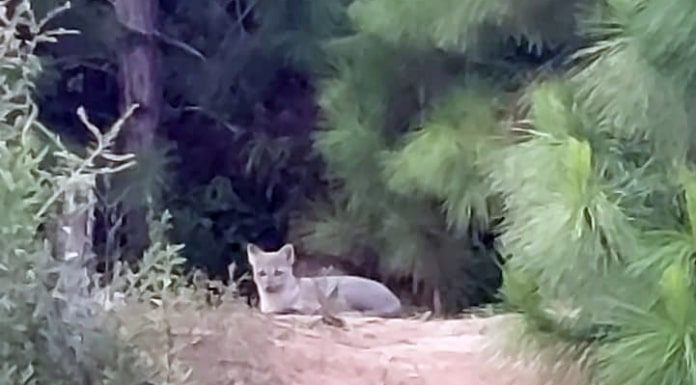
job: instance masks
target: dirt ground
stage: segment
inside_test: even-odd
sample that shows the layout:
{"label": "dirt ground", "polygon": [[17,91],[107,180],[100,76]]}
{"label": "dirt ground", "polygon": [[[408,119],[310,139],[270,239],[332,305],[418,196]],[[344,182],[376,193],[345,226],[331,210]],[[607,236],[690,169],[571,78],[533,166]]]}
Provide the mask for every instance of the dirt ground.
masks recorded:
{"label": "dirt ground", "polygon": [[318,317],[298,316],[266,316],[242,306],[224,305],[217,309],[194,313],[173,311],[167,318],[173,325],[179,359],[192,368],[192,379],[202,385],[261,384],[312,385],[375,385],[379,384],[428,385],[534,385],[551,384],[580,385],[580,376],[573,372],[570,377],[550,379],[531,365],[501,359],[491,343],[505,321],[505,316],[448,320],[390,319],[345,317],[345,327],[341,328],[318,322]]}

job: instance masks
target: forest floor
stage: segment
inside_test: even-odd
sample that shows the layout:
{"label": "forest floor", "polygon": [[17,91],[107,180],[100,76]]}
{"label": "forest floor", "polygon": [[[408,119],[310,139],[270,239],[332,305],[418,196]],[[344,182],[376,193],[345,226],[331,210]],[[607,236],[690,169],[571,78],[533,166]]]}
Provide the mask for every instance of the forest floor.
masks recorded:
{"label": "forest floor", "polygon": [[[504,359],[496,351],[494,342],[507,322],[505,315],[482,318],[473,317],[447,320],[390,319],[347,317],[343,328],[322,323],[319,317],[299,316],[265,316],[240,304],[226,303],[214,309],[190,310],[172,309],[164,316],[171,326],[170,341],[176,359],[192,369],[191,379],[201,385],[261,384],[298,385],[372,385],[385,384],[424,385],[428,384],[447,385],[539,385],[552,384],[577,385],[581,384],[577,371],[572,370],[561,378],[550,376],[537,365]],[[164,347],[166,343],[142,340],[141,344],[150,349]],[[142,315],[146,312],[132,308],[132,315]]]}

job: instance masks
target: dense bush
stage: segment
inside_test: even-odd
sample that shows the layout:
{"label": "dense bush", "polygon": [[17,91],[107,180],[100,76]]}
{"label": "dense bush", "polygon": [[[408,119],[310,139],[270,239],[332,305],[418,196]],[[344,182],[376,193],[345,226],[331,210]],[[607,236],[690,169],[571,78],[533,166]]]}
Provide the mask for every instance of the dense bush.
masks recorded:
{"label": "dense bush", "polygon": [[[124,336],[119,333],[119,323],[105,311],[115,296],[92,285],[89,262],[91,253],[55,253],[59,233],[81,230],[80,228],[52,227],[47,224],[60,222],[61,215],[79,214],[95,202],[78,202],[70,191],[93,189],[96,174],[115,172],[131,165],[129,156],[115,156],[110,150],[124,120],[119,120],[102,134],[88,119],[83,110],[79,111],[83,124],[93,136],[92,144],[83,155],[70,152],[37,120],[38,111],[31,95],[37,76],[43,68],[34,52],[37,43],[52,43],[61,31],[45,30],[46,20],[36,20],[28,1],[18,1],[0,8],[0,17],[3,21],[0,33],[2,75],[0,79],[0,210],[3,214],[0,220],[0,357],[0,382],[7,384],[85,384],[184,383],[187,378],[183,368],[173,365],[163,369],[133,343],[132,335]],[[137,273],[127,270],[115,277],[109,288],[118,290],[130,298],[141,298],[175,291],[178,286],[170,272],[161,269],[182,263],[177,254],[180,247],[155,242],[148,251],[147,264]],[[161,226],[153,226],[153,239],[166,241],[161,235]],[[98,166],[99,160],[109,160],[108,166]]]}
{"label": "dense bush", "polygon": [[[359,248],[377,250],[385,272],[416,272],[436,285],[461,285],[459,270],[488,257],[472,251],[474,229],[489,228],[499,218],[497,248],[504,257],[503,299],[508,308],[523,314],[525,328],[550,349],[551,362],[564,355],[582,359],[594,381],[604,384],[693,383],[696,379],[693,323],[694,311],[694,227],[693,71],[695,5],[687,1],[508,1],[434,1],[425,6],[415,1],[357,0],[348,9],[356,33],[329,46],[336,70],[325,82],[320,99],[327,122],[315,141],[338,187],[331,202],[309,226],[308,245],[327,252],[346,254]],[[520,350],[530,350],[529,339],[511,338]],[[472,294],[460,289],[451,294],[457,301]]]}
{"label": "dense bush", "polygon": [[[157,36],[160,48],[164,106],[157,142],[159,151],[154,151],[138,163],[146,183],[157,183],[159,205],[171,209],[174,226],[171,236],[189,246],[183,251],[191,265],[205,268],[212,275],[225,277],[227,264],[232,260],[244,267],[243,244],[249,239],[273,248],[285,241],[289,215],[303,209],[307,198],[321,194],[324,187],[321,161],[311,148],[310,134],[315,127],[316,113],[313,76],[325,72],[326,64],[321,45],[325,38],[344,33],[346,0],[308,1],[255,1],[235,0],[224,3],[214,0],[192,1],[159,1],[160,17]],[[124,31],[115,17],[112,3],[77,0],[69,11],[58,16],[51,24],[81,30],[83,34],[66,37],[52,46],[42,46],[40,52],[46,67],[38,87],[38,99],[43,120],[67,143],[82,147],[89,139],[81,129],[73,111],[80,105],[85,105],[99,126],[117,118],[119,96],[117,52]],[[104,234],[116,226],[108,220],[123,201],[120,191],[100,192],[95,245],[104,255],[112,247]],[[46,13],[58,0],[36,0],[37,12]],[[131,178],[125,184],[137,183]]]}

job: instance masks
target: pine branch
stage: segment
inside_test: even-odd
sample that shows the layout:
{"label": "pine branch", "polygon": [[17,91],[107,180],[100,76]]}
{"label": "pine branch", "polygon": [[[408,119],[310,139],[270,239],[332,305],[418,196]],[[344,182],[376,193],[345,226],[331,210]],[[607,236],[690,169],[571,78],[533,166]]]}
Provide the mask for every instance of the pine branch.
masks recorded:
{"label": "pine branch", "polygon": [[[429,2],[427,6],[415,0],[400,1],[396,0],[358,0],[349,7],[349,15],[359,30],[375,35],[393,44],[409,45],[419,47],[436,47],[455,52],[468,52],[491,45],[500,44],[510,38],[518,41],[527,40],[530,50],[539,50],[545,45],[553,46],[574,39],[574,31],[576,6],[584,1],[570,1],[560,2],[553,0],[535,1],[485,0],[436,0]],[[546,23],[537,23],[543,19]]]}
{"label": "pine branch", "polygon": [[491,194],[484,182],[479,166],[480,154],[490,150],[490,137],[495,134],[498,126],[493,108],[494,99],[491,93],[492,87],[470,85],[468,88],[458,89],[442,98],[438,98],[433,101],[434,109],[419,128],[406,135],[403,140],[404,144],[401,148],[385,152],[383,157],[385,179],[389,189],[398,194],[421,196],[427,199],[435,198],[443,201],[443,205],[449,225],[458,231],[466,231],[474,217],[484,223],[488,221],[488,198]]}

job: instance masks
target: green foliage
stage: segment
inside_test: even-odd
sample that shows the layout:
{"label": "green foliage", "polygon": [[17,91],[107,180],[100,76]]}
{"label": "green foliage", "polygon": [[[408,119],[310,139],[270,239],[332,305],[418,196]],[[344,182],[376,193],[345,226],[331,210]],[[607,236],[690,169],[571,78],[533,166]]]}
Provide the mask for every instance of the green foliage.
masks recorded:
{"label": "green foliage", "polygon": [[162,297],[163,293],[171,293],[176,294],[185,284],[182,270],[185,259],[180,255],[183,245],[172,245],[166,242],[167,238],[166,233],[171,226],[169,222],[171,218],[166,210],[158,221],[154,219],[151,212],[148,220],[151,244],[145,252],[142,259],[138,264],[135,272],[129,269],[122,273],[116,273],[116,277],[125,277],[126,285],[121,292],[127,297],[131,298],[148,299],[142,297],[154,295]]}
{"label": "green foliage", "polygon": [[[184,126],[191,123],[192,114],[208,125],[240,134],[240,126],[248,124],[255,106],[263,102],[278,70],[288,67],[304,73],[324,70],[325,64],[320,45],[324,39],[340,35],[346,27],[344,9],[350,0],[303,1],[254,1],[236,0],[223,3],[216,0],[207,0],[194,3],[166,0],[159,3],[162,17],[155,35],[162,47],[162,78],[166,103],[164,122]],[[43,60],[49,65],[38,92],[43,103],[61,97],[77,98],[99,110],[97,115],[114,117],[113,90],[116,74],[116,53],[125,31],[116,20],[112,3],[83,0],[75,0],[70,11],[59,16],[54,23],[86,32],[78,37],[65,39],[55,46],[45,48]],[[48,116],[58,124],[65,124],[65,107],[47,105]],[[39,14],[56,5],[57,0],[41,0],[36,2]],[[94,90],[88,79],[108,85],[106,90]],[[67,127],[58,127],[67,132],[72,131]],[[84,100],[91,97],[97,100]]]}
{"label": "green foliage", "polygon": [[[261,90],[270,83],[270,73],[288,63],[323,76],[319,97],[324,127],[315,136],[314,147],[327,165],[332,197],[302,219],[301,240],[310,251],[336,255],[377,254],[384,275],[408,276],[440,290],[450,311],[467,306],[493,285],[485,279],[497,271],[491,248],[483,246],[479,235],[500,221],[497,251],[505,256],[504,282],[500,292],[506,308],[520,314],[517,335],[508,342],[555,365],[557,359],[578,360],[594,382],[610,385],[625,383],[695,383],[693,326],[696,309],[694,294],[695,208],[693,112],[695,6],[686,0],[590,1],[433,0],[426,5],[410,0],[265,2],[236,1],[223,10],[218,3],[164,2],[163,38],[176,49],[167,52],[168,122],[215,126],[230,132],[225,150],[236,155],[197,164],[192,158],[181,161],[197,171],[221,164],[236,170],[182,188],[179,207],[174,211],[179,239],[196,239],[190,244],[201,259],[210,254],[220,261],[230,248],[282,224],[303,195],[296,190],[277,207],[273,203],[288,180],[311,180],[312,171],[298,172],[310,150],[295,140],[308,132],[275,127],[290,107],[272,107]],[[176,291],[181,282],[168,281],[180,264],[179,247],[155,242],[140,271],[127,273],[134,295],[168,307],[159,292]],[[2,165],[36,200],[7,199],[8,205],[30,205],[13,212],[13,250],[31,247],[17,235],[32,234],[36,222],[21,216],[51,195],[21,167],[36,167],[38,156],[31,151],[26,159]],[[569,51],[572,59],[556,66]],[[324,38],[327,57],[320,50]]]}
{"label": "green foliage", "polygon": [[[529,110],[526,117],[531,128],[515,129],[516,136],[502,149],[493,152],[487,165],[494,190],[503,195],[505,217],[499,246],[508,258],[502,294],[508,306],[524,314],[527,335],[538,341],[538,354],[559,354],[563,349],[582,353],[583,365],[593,382],[604,384],[635,383],[693,383],[695,379],[692,326],[694,318],[693,259],[693,142],[689,127],[693,119],[688,107],[693,99],[690,68],[684,64],[690,48],[677,49],[691,32],[692,4],[676,3],[663,7],[652,1],[608,1],[585,12],[581,32],[589,40],[584,49],[576,52],[573,67],[529,88]],[[558,306],[571,308],[577,322],[565,323],[546,315]],[[676,37],[667,43],[669,33]],[[529,350],[516,343],[518,349]]]}
{"label": "green foliage", "polygon": [[[268,233],[272,233],[282,228],[284,217],[289,209],[295,209],[291,204],[276,211],[264,210],[266,203],[265,191],[261,191],[253,197],[246,195],[242,196],[234,187],[230,178],[218,176],[206,184],[192,187],[190,191],[171,203],[174,226],[171,231],[172,238],[187,245],[184,251],[189,266],[203,268],[212,274],[220,275],[225,273],[230,262],[242,263],[246,254],[241,246],[249,239],[258,239]],[[276,188],[281,187],[271,184],[263,187]]]}
{"label": "green foliage", "polygon": [[[623,1],[514,1],[435,1],[425,6],[412,1],[357,0],[348,9],[356,33],[328,45],[335,71],[325,82],[320,99],[326,121],[315,142],[335,182],[332,205],[323,206],[305,240],[318,250],[340,254],[363,248],[377,252],[383,265],[415,273],[446,287],[451,283],[442,266],[454,271],[477,258],[471,232],[502,216],[497,248],[505,257],[504,280],[500,295],[508,309],[522,314],[513,346],[554,365],[557,358],[579,361],[592,381],[604,384],[634,383],[690,383],[696,381],[694,363],[694,242],[693,121],[693,63],[694,6],[691,2]],[[506,43],[511,37],[542,51],[562,42],[573,55],[561,66],[536,66],[534,78],[510,77],[500,62],[507,61],[513,71],[524,72],[530,67],[514,61]]]}
{"label": "green foliage", "polygon": [[[498,127],[493,106],[494,98],[489,88],[471,86],[464,90],[455,90],[452,95],[445,96],[443,100],[437,99],[433,102],[434,108],[429,117],[425,118],[421,128],[406,135],[405,144],[402,148],[386,154],[384,162],[386,184],[391,191],[409,196],[435,197],[442,200],[449,227],[465,232],[473,217],[478,217],[483,224],[488,223],[488,187],[483,181],[479,167],[481,155],[491,149],[490,138]],[[466,185],[460,182],[467,179]]]}
{"label": "green foliage", "polygon": [[[689,129],[690,114],[686,106],[693,99],[689,92],[691,67],[688,63],[689,49],[681,49],[679,45],[687,39],[693,26],[680,17],[687,17],[693,10],[693,6],[686,3],[677,3],[664,7],[653,1],[637,2],[614,1],[601,5],[601,11],[587,15],[582,32],[595,41],[593,45],[575,54],[581,61],[572,78],[578,89],[578,100],[583,100],[590,113],[598,115],[597,123],[602,128],[624,138],[637,140],[648,139],[655,146],[654,157],[667,157],[679,163],[693,142]],[[636,91],[631,93],[621,92],[628,87]]]}
{"label": "green foliage", "polygon": [[679,206],[684,221],[669,228],[661,228],[653,226],[643,234],[644,250],[636,260],[630,266],[631,271],[638,274],[644,274],[650,272],[661,272],[676,263],[687,268],[690,275],[695,273],[693,266],[694,256],[696,252],[696,238],[693,225],[696,213],[694,202],[696,192],[694,174],[686,169],[680,173],[680,191],[683,196]]}
{"label": "green foliage", "polygon": [[[68,200],[66,192],[75,184],[92,188],[95,175],[117,171],[119,166],[128,167],[129,156],[115,156],[109,151],[123,120],[103,134],[88,121],[83,111],[78,111],[96,140],[85,156],[70,153],[48,133],[36,119],[38,112],[31,95],[34,82],[41,68],[34,51],[38,42],[53,42],[60,31],[44,30],[45,20],[35,20],[29,1],[13,2],[12,14],[3,7],[5,22],[0,32],[2,36],[2,102],[0,106],[0,155],[3,165],[0,187],[0,211],[7,213],[0,222],[0,341],[0,378],[6,383],[37,384],[89,384],[162,383],[183,383],[185,377],[179,373],[160,373],[142,357],[141,352],[132,342],[119,338],[117,324],[101,310],[101,305],[88,293],[90,284],[82,258],[53,259],[41,239],[48,234],[39,232],[40,225],[57,215],[53,209],[56,203]],[[116,163],[116,168],[95,166],[95,159],[108,158]],[[33,34],[20,41],[18,31],[28,27]]]}
{"label": "green foliage", "polygon": [[693,383],[696,379],[696,352],[694,348],[696,337],[692,325],[696,312],[696,300],[693,293],[693,276],[683,263],[675,263],[663,270],[662,276],[655,288],[658,294],[658,300],[649,308],[638,308],[619,303],[615,309],[616,323],[620,328],[613,340],[600,347],[597,353],[597,380],[608,385],[629,383],[642,384],[660,384]]}
{"label": "green foliage", "polygon": [[[465,283],[496,269],[489,249],[480,247],[479,238],[501,214],[500,197],[505,203],[505,211],[517,209],[520,213],[506,216],[503,253],[523,251],[536,258],[532,270],[537,274],[549,256],[536,254],[554,242],[547,229],[564,236],[578,248],[573,253],[588,271],[598,271],[622,257],[605,245],[619,244],[630,255],[634,235],[620,226],[629,219],[618,208],[617,200],[604,183],[590,175],[595,169],[620,174],[615,161],[592,164],[594,143],[608,143],[606,134],[589,134],[587,113],[580,113],[570,88],[543,86],[530,96],[529,107],[539,123],[535,137],[518,146],[509,146],[500,117],[519,113],[510,109],[523,84],[528,65],[516,62],[510,48],[541,52],[562,44],[573,46],[578,43],[575,27],[580,19],[574,10],[591,2],[434,1],[426,7],[414,1],[360,0],[349,5],[348,14],[355,30],[351,36],[331,41],[326,48],[335,72],[325,79],[319,98],[326,127],[316,135],[315,144],[336,184],[331,210],[321,209],[303,239],[311,249],[340,255],[369,249],[379,255],[383,270],[389,274],[408,275],[438,286],[462,304],[475,293]],[[542,193],[532,173],[539,164],[555,169],[544,176],[543,186],[551,190]],[[556,275],[566,265],[560,264],[558,270],[544,272],[558,281],[543,290],[558,290],[565,275],[572,275],[570,266],[564,274]],[[542,218],[528,208],[550,204],[557,209]],[[596,250],[606,254],[603,258],[586,258]],[[559,262],[567,256],[560,251],[550,257]],[[606,144],[601,153],[615,150]],[[566,188],[559,184],[567,182],[574,183]],[[563,162],[554,161],[565,154]]]}
{"label": "green foliage", "polygon": [[[506,11],[507,4],[503,1],[469,1],[465,2],[449,1],[436,1],[427,8],[414,1],[405,2],[387,1],[368,1],[357,1],[350,9],[350,14],[361,30],[382,36],[388,41],[401,43],[406,40],[420,46],[436,46],[447,49],[457,49],[466,50],[468,44],[486,22],[497,25]],[[404,20],[410,21],[405,24]]]}
{"label": "green foliage", "polygon": [[532,131],[527,139],[504,149],[494,156],[499,160],[491,174],[493,187],[503,194],[505,210],[504,232],[500,240],[503,254],[517,256],[511,262],[540,275],[540,284],[546,293],[552,295],[563,289],[563,295],[573,295],[579,287],[586,285],[587,276],[604,275],[628,256],[634,255],[636,238],[629,220],[602,181],[596,177],[595,164],[588,142],[578,140],[569,134],[573,129],[574,116],[557,94],[549,93],[549,86],[540,89],[533,99],[532,117],[537,131]]}
{"label": "green foliage", "polygon": [[[283,239],[288,216],[302,207],[306,198],[321,189],[320,163],[310,147],[309,134],[315,123],[312,87],[306,80],[307,74],[323,72],[327,67],[320,47],[324,39],[341,34],[346,27],[345,0],[309,1],[255,1],[237,0],[225,2],[214,0],[191,2],[166,0],[158,2],[161,17],[155,35],[161,49],[161,78],[165,103],[155,148],[137,155],[138,165],[127,172],[104,179],[99,210],[113,214],[124,203],[136,202],[147,196],[172,212],[174,240],[189,245],[183,252],[192,265],[207,268],[210,273],[222,274],[231,258],[242,262],[241,244],[273,233],[273,238]],[[47,67],[37,90],[44,117],[63,139],[85,144],[84,132],[74,130],[72,104],[87,104],[96,121],[110,121],[115,117],[118,97],[117,54],[125,32],[114,16],[113,3],[77,0],[70,11],[60,15],[54,23],[78,29],[85,32],[43,49],[43,60]],[[218,189],[220,180],[234,187],[234,197],[223,196],[211,203],[208,197]],[[121,254],[112,244],[99,246],[109,258]],[[42,0],[35,5],[43,12],[56,1]]]}
{"label": "green foliage", "polygon": [[[167,204],[171,209],[175,226],[173,233],[176,240],[188,244],[184,253],[192,266],[203,267],[212,274],[224,275],[231,260],[243,267],[245,259],[243,245],[248,241],[278,243],[284,238],[289,216],[303,207],[306,199],[321,190],[320,163],[310,147],[309,133],[314,126],[312,86],[302,86],[304,73],[321,72],[326,68],[319,44],[323,39],[340,33],[344,23],[345,0],[325,1],[239,1],[231,2],[225,11],[215,0],[193,5],[181,1],[167,10],[163,28],[169,34],[195,47],[205,56],[204,61],[179,53],[165,54],[165,61],[180,63],[168,67],[175,70],[165,87],[174,91],[166,93],[173,107],[179,108],[178,104],[189,104],[171,117],[178,125],[177,118],[187,125],[207,125],[211,139],[200,147],[203,151],[194,152],[186,139],[180,141],[181,165],[186,164],[190,172],[181,172]],[[283,81],[291,85],[276,82],[278,71],[288,68],[301,73]],[[198,111],[200,117],[215,117],[212,127],[209,119],[191,119],[189,114]],[[202,180],[197,177],[201,170],[214,169],[213,174]],[[211,146],[219,149],[211,152]]]}
{"label": "green foliage", "polygon": [[260,23],[259,37],[263,40],[261,47],[280,57],[283,57],[295,67],[304,71],[316,72],[321,73],[325,68],[325,58],[322,51],[322,45],[325,40],[345,33],[348,27],[345,9],[353,0],[338,0],[320,1],[304,0],[298,1],[284,0],[280,1],[270,0],[255,1],[255,12]]}
{"label": "green foliage", "polygon": [[[432,1],[426,8],[416,1],[376,0],[360,0],[352,5],[349,13],[360,30],[377,35],[389,42],[400,44],[411,44],[423,47],[436,47],[455,52],[480,52],[493,46],[500,45],[508,38],[528,41],[529,50],[539,50],[548,45],[552,46],[566,41],[573,36],[574,15],[569,11],[584,1],[569,1],[561,4],[552,0],[536,1],[482,0],[468,0],[464,1],[442,0]],[[543,19],[546,23],[537,23]]]}
{"label": "green foliage", "polygon": [[[385,275],[407,276],[440,289],[451,311],[477,299],[477,295],[490,290],[488,277],[497,270],[490,250],[480,246],[479,233],[489,226],[495,203],[480,163],[485,153],[497,145],[494,139],[499,133],[498,116],[508,99],[499,81],[507,76],[501,67],[480,67],[458,55],[441,51],[431,44],[413,44],[408,40],[409,32],[386,36],[362,24],[360,17],[370,18],[389,8],[397,14],[406,7],[385,2],[355,2],[350,11],[358,31],[352,36],[332,41],[327,47],[335,72],[323,82],[319,99],[326,127],[315,135],[315,147],[320,153],[335,184],[330,209],[320,209],[306,225],[303,238],[309,250],[341,256],[370,252],[379,255],[380,268]],[[372,21],[389,23],[388,14]],[[409,26],[401,17],[399,26]]]}
{"label": "green foliage", "polygon": [[696,56],[696,50],[692,43],[696,35],[696,24],[694,17],[696,13],[696,6],[693,2],[685,1],[676,1],[666,5],[655,0],[637,2],[635,15],[630,18],[627,27],[628,33],[635,41],[643,56],[660,71],[683,84],[688,84],[693,77],[694,71],[691,64]]}
{"label": "green foliage", "polygon": [[41,172],[39,165],[46,152],[37,136],[36,109],[30,98],[32,81],[40,70],[39,62],[30,49],[21,51],[20,42],[15,35],[19,23],[35,25],[27,2],[21,2],[14,15],[0,31],[3,36],[3,54],[0,58],[3,69],[2,103],[0,105],[2,120],[0,140],[0,158],[3,164],[2,179],[0,186],[1,208],[4,213],[0,228],[0,282],[2,286],[0,318],[2,329],[1,348],[3,364],[1,377],[9,383],[38,383],[37,372],[46,379],[50,378],[49,359],[45,355],[42,362],[36,359],[46,340],[33,342],[27,336],[45,322],[41,317],[32,317],[38,303],[35,293],[41,290],[42,284],[35,271],[27,275],[40,259],[42,249],[33,237],[41,220],[34,215],[51,193],[44,181],[48,178]]}

